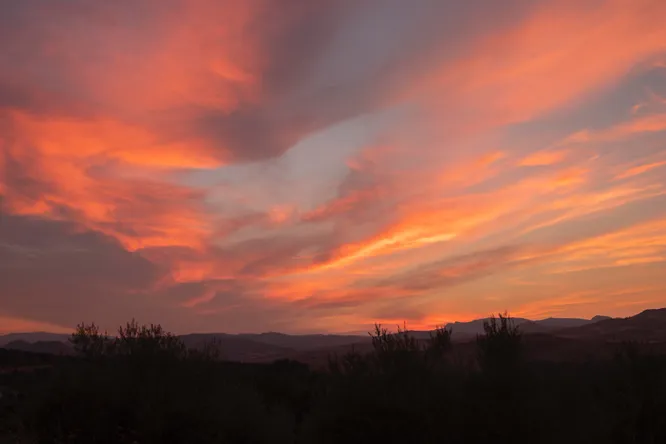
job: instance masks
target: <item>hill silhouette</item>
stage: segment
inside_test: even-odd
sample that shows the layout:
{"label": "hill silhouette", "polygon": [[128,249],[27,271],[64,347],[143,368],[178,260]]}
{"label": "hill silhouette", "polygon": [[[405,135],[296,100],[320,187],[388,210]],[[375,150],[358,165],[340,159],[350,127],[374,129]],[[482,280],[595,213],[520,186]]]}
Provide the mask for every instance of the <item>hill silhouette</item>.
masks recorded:
{"label": "hill silhouette", "polygon": [[19,333],[11,333],[3,335],[0,335],[0,347],[3,347],[13,341],[23,341],[31,343],[43,341],[49,341],[66,342],[70,335],[68,334],[41,332],[21,332]]}
{"label": "hill silhouette", "polygon": [[60,355],[73,355],[73,349],[67,344],[60,341],[43,341],[29,342],[22,340],[14,340],[4,345],[4,348],[8,350],[18,350],[27,352]]}
{"label": "hill silhouette", "polygon": [[[519,318],[512,319],[516,327],[526,335],[526,344],[533,344],[535,348],[543,346],[542,357],[581,357],[591,353],[600,353],[607,349],[599,344],[629,341],[635,341],[666,344],[666,308],[646,310],[634,316],[625,318],[613,318],[598,315],[590,319],[574,318],[549,318],[538,320]],[[325,334],[294,335],[276,332],[236,334],[218,333],[197,333],[181,335],[182,341],[187,347],[197,349],[214,340],[223,352],[225,359],[242,362],[270,362],[281,359],[292,359],[319,367],[326,364],[328,356],[348,353],[352,350],[364,353],[373,349],[369,335],[347,335]],[[40,332],[30,333],[17,333],[0,336],[0,347],[33,352],[68,355],[72,352],[68,341],[69,335]],[[490,317],[471,321],[449,323],[444,327],[452,332],[451,337],[454,342],[463,344],[473,342],[477,336],[484,333],[484,325]],[[417,341],[427,341],[432,331],[408,331]]]}
{"label": "hill silhouette", "polygon": [[609,341],[632,341],[655,342],[666,342],[666,308],[660,309],[652,309],[646,310],[634,316],[625,318],[605,319],[595,322],[577,327],[558,330],[554,332],[558,336],[577,339],[591,339]]}

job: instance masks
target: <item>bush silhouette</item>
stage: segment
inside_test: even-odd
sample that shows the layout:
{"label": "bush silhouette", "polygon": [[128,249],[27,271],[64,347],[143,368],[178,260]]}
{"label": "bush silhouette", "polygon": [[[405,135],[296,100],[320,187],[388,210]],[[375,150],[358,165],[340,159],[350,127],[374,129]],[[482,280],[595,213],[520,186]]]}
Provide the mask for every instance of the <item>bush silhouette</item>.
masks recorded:
{"label": "bush silhouette", "polygon": [[117,337],[113,342],[112,350],[115,355],[139,358],[164,358],[181,359],[185,357],[187,352],[186,348],[180,338],[165,330],[158,324],[143,325],[141,326],[133,319],[124,326],[119,327]]}
{"label": "bush silhouette", "polygon": [[479,364],[482,370],[491,374],[500,374],[504,376],[508,376],[517,372],[523,360],[524,354],[523,338],[521,333],[510,316],[506,313],[493,316],[483,322],[484,334],[477,337],[478,353],[478,358]]}
{"label": "bush silhouette", "polygon": [[[353,351],[331,359],[328,371],[315,371],[303,364],[284,359],[270,364],[246,364],[221,361],[219,343],[212,343],[197,350],[187,350],[180,339],[157,325],[139,325],[134,319],[120,328],[114,338],[104,333],[94,324],[78,326],[71,339],[78,356],[31,356],[22,352],[2,353],[3,365],[34,366],[32,371],[0,372],[0,442],[43,443],[290,443],[306,444],[397,442],[422,443],[479,443],[494,442],[527,443],[666,443],[666,357],[645,344],[622,344],[613,356],[576,361],[538,360],[529,354],[529,336],[522,336],[507,313],[486,320],[483,334],[470,343],[452,343],[450,330],[438,328],[425,339],[417,339],[403,326],[394,333],[377,324],[371,335],[372,350],[368,353]],[[475,365],[466,365],[451,358],[458,352],[476,356]]]}
{"label": "bush silhouette", "polygon": [[[294,442],[293,414],[277,401],[265,402],[264,395],[256,390],[257,379],[243,375],[219,360],[219,344],[214,342],[200,350],[188,351],[178,337],[166,331],[159,325],[141,325],[133,320],[118,329],[118,336],[113,338],[101,333],[95,324],[79,325],[70,341],[85,360],[63,362],[38,385],[26,389],[30,403],[24,411],[22,422],[37,442],[100,443],[131,443]],[[265,375],[255,376],[264,381]],[[263,385],[268,391],[271,384]]]}
{"label": "bush silhouette", "polygon": [[108,355],[112,352],[112,341],[107,332],[101,333],[99,327],[94,323],[87,325],[82,323],[77,326],[75,331],[71,336],[69,340],[77,354],[90,358],[97,358]]}

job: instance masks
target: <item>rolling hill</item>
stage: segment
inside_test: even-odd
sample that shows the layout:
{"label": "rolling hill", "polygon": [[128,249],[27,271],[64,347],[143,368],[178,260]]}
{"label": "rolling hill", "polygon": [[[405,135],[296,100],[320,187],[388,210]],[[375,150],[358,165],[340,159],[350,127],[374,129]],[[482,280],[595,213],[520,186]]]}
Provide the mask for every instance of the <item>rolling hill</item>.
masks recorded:
{"label": "rolling hill", "polygon": [[666,342],[666,308],[654,309],[644,311],[632,317],[624,318],[605,319],[592,323],[576,327],[563,329],[554,332],[555,335],[573,339],[589,339],[602,340],[608,342],[641,341],[639,342]]}
{"label": "rolling hill", "polygon": [[[582,356],[599,345],[627,341],[666,344],[666,309],[647,310],[629,318],[611,318],[599,315],[591,319],[567,318],[549,318],[535,321],[514,317],[514,322],[524,334],[528,345],[539,355],[566,356]],[[314,364],[324,362],[329,355],[344,353],[352,349],[362,352],[372,348],[369,335],[344,335],[326,334],[294,335],[272,332],[255,334],[195,333],[180,336],[189,348],[199,348],[214,340],[219,344],[225,358],[233,361],[252,362],[266,362],[287,358]],[[71,348],[67,341],[68,335],[40,332],[30,333],[18,333],[0,336],[0,348],[62,355],[71,353]],[[456,322],[446,325],[453,331],[453,341],[460,343],[472,342],[478,335],[483,333],[483,324],[486,319],[478,319],[468,322]],[[418,340],[425,340],[430,336],[430,331],[409,331]]]}
{"label": "rolling hill", "polygon": [[2,348],[9,350],[15,350],[33,353],[61,355],[73,355],[73,350],[67,343],[59,341],[43,341],[29,342],[22,340],[15,340],[5,344]]}

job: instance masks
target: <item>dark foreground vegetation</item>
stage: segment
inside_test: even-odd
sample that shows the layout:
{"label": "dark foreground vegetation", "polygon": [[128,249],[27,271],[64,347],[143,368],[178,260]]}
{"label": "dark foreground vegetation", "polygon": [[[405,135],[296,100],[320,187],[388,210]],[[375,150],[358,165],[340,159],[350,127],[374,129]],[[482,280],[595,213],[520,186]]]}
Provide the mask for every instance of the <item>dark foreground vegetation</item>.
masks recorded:
{"label": "dark foreground vegetation", "polygon": [[436,330],[428,341],[418,341],[401,329],[393,335],[378,326],[373,336],[373,353],[363,355],[354,352],[331,360],[328,371],[314,371],[295,361],[281,361],[270,364],[241,364],[221,361],[215,342],[199,350],[187,350],[178,338],[156,326],[142,327],[133,322],[121,328],[117,337],[110,339],[94,326],[81,326],[71,338],[78,357],[53,357],[0,350],[0,367],[14,369],[0,374],[1,443],[350,443],[666,443],[666,358],[630,344],[618,345],[613,357],[582,362],[549,362],[536,360],[526,352],[523,338],[507,317],[500,316],[485,323],[485,334],[477,339],[474,355],[458,353],[447,329]]}

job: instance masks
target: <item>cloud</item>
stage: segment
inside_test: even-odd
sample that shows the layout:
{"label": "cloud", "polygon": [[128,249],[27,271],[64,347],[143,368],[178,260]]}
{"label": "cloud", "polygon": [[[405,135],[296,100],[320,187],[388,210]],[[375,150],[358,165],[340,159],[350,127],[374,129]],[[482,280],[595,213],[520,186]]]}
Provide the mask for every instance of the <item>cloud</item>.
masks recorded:
{"label": "cloud", "polygon": [[70,326],[63,326],[50,323],[38,322],[30,320],[12,317],[0,316],[0,334],[6,334],[20,332],[42,332],[65,333],[70,333],[72,330]]}
{"label": "cloud", "polygon": [[661,167],[666,166],[666,160],[661,162],[657,162],[649,164],[641,165],[631,168],[620,174],[616,176],[616,179],[625,179],[640,175],[650,171]]}
{"label": "cloud", "polygon": [[594,4],[590,2],[542,2],[520,23],[499,35],[492,35],[481,41],[472,54],[447,71],[439,81],[457,88],[458,94],[464,94],[479,99],[472,102],[475,106],[484,102],[486,108],[501,114],[503,121],[522,121],[579,100],[584,96],[607,88],[630,71],[634,65],[663,52],[666,48],[663,43],[665,35],[657,17],[664,12],[664,5],[650,0],[633,3],[628,9],[623,2],[610,1]]}
{"label": "cloud", "polygon": [[[604,301],[601,292],[590,296],[595,302],[557,301],[554,286],[561,295],[585,295],[589,286],[607,287],[597,271],[613,267],[629,292],[640,279],[652,284],[663,254],[661,218],[664,117],[660,95],[654,91],[645,107],[645,90],[660,91],[666,80],[658,66],[666,51],[662,3],[654,1],[491,1],[381,0],[367,2],[287,0],[210,1],[116,2],[74,0],[67,2],[4,2],[0,7],[0,165],[2,285],[0,313],[19,325],[66,325],[92,318],[113,324],[133,315],[156,317],[178,330],[362,329],[376,317],[388,320],[407,318],[422,325],[489,313],[491,307],[522,307],[539,313],[587,310]],[[530,282],[531,296],[510,282]],[[659,300],[652,291],[640,299]]]}
{"label": "cloud", "polygon": [[598,268],[609,268],[662,262],[666,261],[666,220],[657,219],[632,226],[612,233],[590,238],[564,246],[559,252],[563,255],[561,262],[569,265],[564,268],[553,268],[554,273],[574,272]]}
{"label": "cloud", "polygon": [[198,246],[213,230],[204,214],[203,192],[176,185],[152,180],[131,178],[123,179],[107,174],[103,166],[96,171],[92,168],[82,171],[68,162],[47,162],[38,154],[11,148],[4,152],[7,173],[3,179],[6,189],[4,207],[15,214],[34,215],[59,220],[70,220],[88,228],[113,236],[127,247],[134,250],[140,247],[162,245],[179,245]]}
{"label": "cloud", "polygon": [[548,166],[560,163],[567,158],[568,151],[541,151],[529,155],[525,158],[520,161],[520,166]]}
{"label": "cloud", "polygon": [[[184,282],[173,280],[166,260],[158,264],[159,252],[129,252],[112,238],[96,232],[88,231],[71,224],[26,216],[13,216],[2,213],[0,219],[0,287],[2,314],[15,326],[46,326],[49,331],[70,329],[79,322],[97,322],[109,330],[133,317],[143,322],[160,322],[168,328],[181,332],[196,330],[206,331],[228,329],[235,331],[274,327],[278,329],[286,329],[291,321],[305,315],[287,304],[276,304],[262,295],[267,286],[260,281],[246,278],[208,279]],[[188,255],[186,250],[165,254]],[[193,251],[190,255],[202,260],[199,253]]]}
{"label": "cloud", "polygon": [[392,289],[415,292],[435,289],[440,290],[445,287],[455,285],[480,276],[496,272],[516,262],[521,262],[521,248],[514,246],[507,246],[485,251],[479,251],[467,255],[459,256],[428,264],[405,272],[399,275],[368,284],[383,290],[391,291]]}
{"label": "cloud", "polygon": [[[77,149],[101,149],[106,154],[142,163],[150,161],[183,166],[209,166],[226,162],[254,160],[281,154],[309,132],[363,110],[344,106],[332,113],[313,106],[312,100],[332,98],[325,90],[303,91],[311,97],[297,98],[305,74],[331,39],[349,9],[348,2],[313,2],[290,0],[287,5],[278,6],[271,2],[251,0],[242,4],[233,1],[146,3],[129,7],[103,2],[71,2],[67,5],[3,5],[3,65],[12,67],[0,77],[2,108],[55,117],[56,121],[44,122],[40,128],[46,138],[64,142],[62,133],[82,139],[79,133],[105,135],[93,145],[106,142],[112,149],[79,143]],[[356,106],[370,106],[370,95],[357,94]],[[44,77],[43,66],[49,66],[50,76]]]}
{"label": "cloud", "polygon": [[135,308],[143,309],[140,295],[148,291],[164,272],[160,267],[122,248],[115,240],[97,233],[78,229],[69,223],[49,221],[33,217],[15,216],[2,213],[0,217],[0,253],[2,266],[0,266],[2,303],[3,311],[16,317],[71,326],[84,319],[128,316]]}
{"label": "cloud", "polygon": [[585,130],[575,133],[567,137],[562,143],[570,145],[584,143],[612,142],[624,139],[631,136],[648,133],[657,133],[666,131],[666,114],[655,114],[636,118],[623,122],[605,129],[595,131]]}

